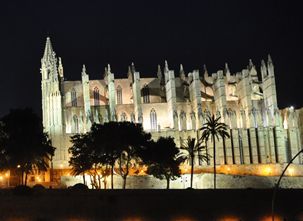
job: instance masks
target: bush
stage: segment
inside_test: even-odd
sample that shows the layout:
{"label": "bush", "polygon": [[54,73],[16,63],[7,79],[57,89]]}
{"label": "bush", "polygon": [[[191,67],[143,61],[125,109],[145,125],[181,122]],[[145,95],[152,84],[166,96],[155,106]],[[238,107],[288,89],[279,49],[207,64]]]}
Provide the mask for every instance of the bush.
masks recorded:
{"label": "bush", "polygon": [[41,191],[47,189],[42,185],[40,184],[36,184],[31,188],[36,191]]}
{"label": "bush", "polygon": [[30,187],[23,185],[19,185],[17,186],[13,189],[13,193],[17,195],[30,195],[34,192],[33,191]]}
{"label": "bush", "polygon": [[78,183],[70,187],[69,188],[69,189],[74,190],[80,191],[84,191],[89,189],[87,185],[80,183]]}

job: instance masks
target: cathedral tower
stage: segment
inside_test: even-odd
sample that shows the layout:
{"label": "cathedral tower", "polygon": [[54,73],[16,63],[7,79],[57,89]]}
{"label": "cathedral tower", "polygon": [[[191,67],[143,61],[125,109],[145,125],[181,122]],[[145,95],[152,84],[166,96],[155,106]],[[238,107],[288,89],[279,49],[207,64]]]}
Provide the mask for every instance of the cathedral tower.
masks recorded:
{"label": "cathedral tower", "polygon": [[52,145],[56,148],[55,155],[53,159],[54,167],[58,167],[62,166],[67,165],[67,160],[63,161],[67,158],[67,149],[64,144],[64,131],[63,108],[63,100],[61,88],[63,80],[63,67],[60,58],[59,67],[58,67],[56,55],[53,50],[51,42],[49,37],[47,37],[45,48],[43,56],[41,60],[41,78],[42,101],[43,123],[44,129],[49,135],[52,141]]}

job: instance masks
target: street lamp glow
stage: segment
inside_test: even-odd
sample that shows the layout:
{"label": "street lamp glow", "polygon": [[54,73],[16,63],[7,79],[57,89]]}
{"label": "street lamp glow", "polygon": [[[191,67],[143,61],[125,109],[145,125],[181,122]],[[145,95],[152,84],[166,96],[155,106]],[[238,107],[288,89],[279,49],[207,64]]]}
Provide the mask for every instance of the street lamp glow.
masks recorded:
{"label": "street lamp glow", "polygon": [[19,164],[18,163],[17,168],[20,168],[22,166]]}

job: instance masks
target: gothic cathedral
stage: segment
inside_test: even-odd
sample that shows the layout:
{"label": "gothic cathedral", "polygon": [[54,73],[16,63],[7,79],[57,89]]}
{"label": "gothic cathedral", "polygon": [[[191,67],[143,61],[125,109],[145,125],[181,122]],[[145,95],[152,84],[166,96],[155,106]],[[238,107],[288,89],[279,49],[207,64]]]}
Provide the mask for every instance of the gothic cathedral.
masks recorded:
{"label": "gothic cathedral", "polygon": [[[181,64],[178,74],[170,70],[166,60],[163,70],[159,64],[156,72],[153,78],[141,78],[133,63],[129,66],[126,78],[116,79],[109,64],[105,69],[103,78],[99,80],[90,80],[84,64],[82,69],[81,80],[75,81],[64,80],[64,71],[61,58],[57,58],[49,38],[47,38],[44,52],[41,62],[41,77],[43,124],[46,132],[48,132],[56,149],[53,164],[55,169],[68,168],[70,139],[73,134],[88,132],[93,123],[102,123],[110,121],[127,121],[142,123],[144,130],[150,132],[155,140],[160,136],[173,136],[177,145],[189,136],[196,136],[196,130],[202,126],[208,115],[222,116],[220,120],[229,126],[230,139],[220,140],[217,149],[216,164],[220,165],[229,164],[252,164],[287,163],[301,148],[301,138],[298,112],[292,108],[278,110],[277,101],[274,66],[270,55],[266,62],[262,59],[259,76],[256,67],[250,59],[246,68],[236,73],[231,73],[226,63],[224,69],[210,75],[205,66],[201,74],[198,69],[187,73]],[[206,145],[209,153],[212,153],[212,144]],[[303,163],[303,159],[297,159],[295,163],[299,164]]]}

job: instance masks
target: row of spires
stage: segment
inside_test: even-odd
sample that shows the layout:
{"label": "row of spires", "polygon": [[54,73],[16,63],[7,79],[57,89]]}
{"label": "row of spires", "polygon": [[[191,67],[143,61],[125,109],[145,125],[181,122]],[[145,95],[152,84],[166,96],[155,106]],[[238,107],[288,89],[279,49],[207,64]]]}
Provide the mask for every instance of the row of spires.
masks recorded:
{"label": "row of spires", "polygon": [[[46,42],[45,48],[42,60],[45,61],[50,61],[55,58],[55,54],[56,55],[53,49],[51,42],[50,37],[47,37]],[[267,66],[263,58],[261,61],[261,70],[272,65],[273,65],[273,63],[270,55],[268,53]],[[59,63],[58,67],[60,76],[63,77],[63,69],[62,60],[59,56]],[[181,79],[185,79],[185,72],[182,64],[180,64],[180,68],[179,73]],[[130,66],[128,66],[128,73],[134,73],[136,70],[134,63],[132,62]],[[253,64],[252,59],[249,59],[249,62],[247,68],[248,70],[255,69],[255,65]],[[162,74],[161,65],[158,65],[157,70],[157,76],[158,78],[162,78]],[[225,63],[224,70],[224,74],[230,73],[230,71],[228,63]],[[167,60],[165,60],[164,71],[165,72],[169,71],[169,68]],[[105,68],[105,72],[111,72],[111,68],[109,63]],[[208,75],[208,71],[206,66],[204,63],[203,68],[203,73]],[[82,74],[86,74],[86,68],[84,64],[83,65],[82,70]]]}

